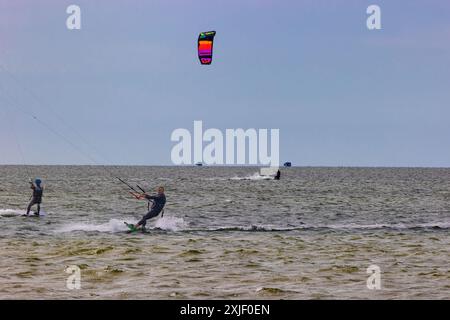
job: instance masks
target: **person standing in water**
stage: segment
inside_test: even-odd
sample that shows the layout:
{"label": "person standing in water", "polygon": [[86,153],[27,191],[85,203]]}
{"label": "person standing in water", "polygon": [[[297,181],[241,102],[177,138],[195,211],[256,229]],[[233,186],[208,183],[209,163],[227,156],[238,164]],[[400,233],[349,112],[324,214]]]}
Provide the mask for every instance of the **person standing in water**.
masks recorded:
{"label": "person standing in water", "polygon": [[144,229],[148,220],[159,215],[163,210],[166,202],[165,192],[164,187],[160,186],[157,190],[157,195],[153,196],[149,195],[146,193],[142,194],[137,197],[139,199],[145,199],[152,202],[153,203],[150,209],[146,215],[135,225],[136,230],[137,229],[141,227]]}
{"label": "person standing in water", "polygon": [[280,180],[281,174],[280,170],[278,170],[274,178],[274,180]]}
{"label": "person standing in water", "polygon": [[37,205],[37,211],[33,213],[38,216],[40,212],[40,206],[42,201],[43,191],[43,187],[41,186],[42,182],[41,180],[37,178],[34,182],[30,181],[31,187],[33,191],[32,197],[27,209],[26,215],[28,216],[33,205]]}

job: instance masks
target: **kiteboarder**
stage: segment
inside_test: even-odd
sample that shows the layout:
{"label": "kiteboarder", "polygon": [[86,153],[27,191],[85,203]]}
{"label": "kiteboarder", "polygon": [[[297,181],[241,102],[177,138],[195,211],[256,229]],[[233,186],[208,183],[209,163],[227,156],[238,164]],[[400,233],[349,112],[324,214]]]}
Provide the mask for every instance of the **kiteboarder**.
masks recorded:
{"label": "kiteboarder", "polygon": [[278,170],[274,178],[274,180],[280,180],[281,174],[280,170]]}
{"label": "kiteboarder", "polygon": [[33,191],[29,205],[28,204],[26,215],[28,216],[33,205],[37,205],[37,211],[33,213],[38,216],[40,212],[40,206],[42,201],[43,191],[43,187],[41,186],[42,182],[41,180],[37,178],[34,182],[30,181],[31,188]]}
{"label": "kiteboarder", "polygon": [[147,220],[148,220],[159,215],[163,210],[166,202],[165,191],[164,187],[161,186],[157,188],[157,195],[153,196],[149,195],[145,193],[139,195],[135,195],[137,199],[141,200],[145,199],[152,202],[150,209],[147,214],[143,216],[143,217],[135,226],[136,229],[142,227],[144,230],[146,225]]}

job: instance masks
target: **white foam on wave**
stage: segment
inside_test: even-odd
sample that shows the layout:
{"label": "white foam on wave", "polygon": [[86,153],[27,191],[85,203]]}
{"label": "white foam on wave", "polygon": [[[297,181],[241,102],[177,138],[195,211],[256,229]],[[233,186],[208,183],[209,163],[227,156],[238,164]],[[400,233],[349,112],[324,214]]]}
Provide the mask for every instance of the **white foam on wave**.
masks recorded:
{"label": "white foam on wave", "polygon": [[364,230],[379,229],[404,229],[427,228],[437,228],[446,229],[450,228],[450,222],[446,221],[438,222],[433,222],[422,224],[407,224],[403,223],[387,224],[366,224],[368,225],[351,223],[345,224],[339,224],[323,226],[326,228],[346,230],[344,229],[360,229]]}
{"label": "white foam on wave", "polygon": [[255,173],[249,176],[243,177],[232,177],[231,180],[254,180],[258,181],[259,180],[271,180],[275,179],[271,176],[265,175],[260,175],[260,173],[258,172]]}
{"label": "white foam on wave", "polygon": [[158,229],[173,231],[177,231],[182,230],[186,228],[186,224],[183,218],[174,217],[170,216],[166,216],[168,217],[163,217],[156,220],[154,228],[160,228]]}
{"label": "white foam on wave", "polygon": [[[105,232],[112,233],[128,231],[129,230],[125,225],[123,220],[111,219],[106,223],[100,224],[78,223],[74,223],[66,225],[55,231],[58,233],[66,233],[78,231],[91,232]],[[154,222],[154,226],[151,226],[151,220],[147,225],[147,229],[158,229],[172,231],[178,231],[183,229],[187,225],[182,218],[172,217],[166,217],[160,218]],[[135,223],[138,221],[127,221],[130,223]]]}
{"label": "white foam on wave", "polygon": [[351,223],[348,223],[344,224],[333,224],[327,225],[309,226],[312,228],[325,228],[341,230],[352,229],[368,229],[366,230],[379,229],[391,228],[402,229],[407,229],[407,226],[403,224],[361,224]]}
{"label": "white foam on wave", "polygon": [[26,212],[25,210],[7,209],[0,209],[0,217],[9,217],[20,216],[26,214]]}
{"label": "white foam on wave", "polygon": [[269,225],[252,225],[248,226],[225,226],[215,227],[208,230],[211,231],[281,231],[279,232],[286,231],[291,231],[302,228],[302,226],[298,227],[288,227]]}
{"label": "white foam on wave", "polygon": [[125,225],[123,221],[116,219],[111,219],[106,223],[100,224],[78,223],[74,223],[66,225],[55,231],[61,233],[65,233],[77,231],[93,232],[97,231],[98,232],[112,232],[110,233],[127,231],[129,229]]}
{"label": "white foam on wave", "polygon": [[435,228],[440,229],[450,229],[450,221],[439,221],[437,222],[433,222],[422,224],[407,224],[403,223],[389,224],[358,224],[354,223],[340,224],[333,224],[313,225],[303,224],[295,226],[285,226],[263,225],[237,226],[224,226],[211,228],[207,231],[254,231],[258,232],[265,231],[274,231],[281,232],[298,230],[321,229],[326,229],[347,231],[354,230],[402,230],[425,229],[431,229]]}
{"label": "white foam on wave", "polygon": [[421,227],[430,228],[436,228],[446,229],[450,229],[450,221],[443,221],[441,222],[433,222],[420,225]]}

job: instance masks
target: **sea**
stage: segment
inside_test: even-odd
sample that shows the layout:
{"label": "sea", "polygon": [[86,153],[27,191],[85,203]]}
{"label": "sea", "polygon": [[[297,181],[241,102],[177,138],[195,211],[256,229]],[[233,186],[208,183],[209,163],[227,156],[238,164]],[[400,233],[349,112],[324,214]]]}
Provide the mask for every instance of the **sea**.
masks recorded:
{"label": "sea", "polygon": [[[279,182],[261,174],[257,167],[80,166],[0,166],[0,299],[450,299],[450,168],[392,168],[300,167],[282,168]],[[165,186],[167,201],[164,216],[149,221],[146,232],[127,233],[125,222],[135,223],[147,212],[147,203],[131,196],[129,187],[119,181],[118,177],[137,190],[137,184],[151,194],[159,186]],[[28,182],[31,177],[41,177],[45,188],[42,209],[43,215],[39,217],[23,217],[32,191]]]}

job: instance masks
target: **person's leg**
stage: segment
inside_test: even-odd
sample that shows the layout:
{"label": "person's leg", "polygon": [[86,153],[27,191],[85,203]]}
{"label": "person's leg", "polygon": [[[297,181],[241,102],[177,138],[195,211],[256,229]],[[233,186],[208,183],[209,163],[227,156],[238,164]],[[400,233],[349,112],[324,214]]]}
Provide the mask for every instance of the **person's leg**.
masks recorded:
{"label": "person's leg", "polygon": [[158,215],[160,213],[151,210],[138,222],[136,226],[138,227],[141,226],[144,228],[145,228],[147,220],[148,220]]}
{"label": "person's leg", "polygon": [[27,214],[28,216],[31,209],[31,207],[35,204],[34,200],[31,200],[27,208],[26,216]]}
{"label": "person's leg", "polygon": [[40,203],[37,203],[37,211],[34,213],[37,215],[41,214],[40,213]]}

